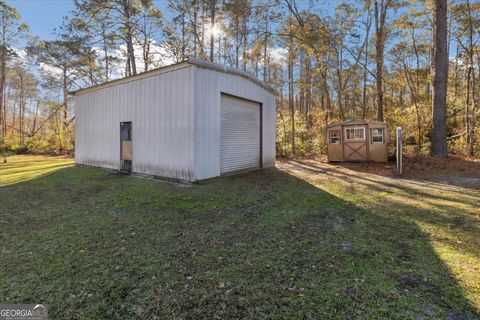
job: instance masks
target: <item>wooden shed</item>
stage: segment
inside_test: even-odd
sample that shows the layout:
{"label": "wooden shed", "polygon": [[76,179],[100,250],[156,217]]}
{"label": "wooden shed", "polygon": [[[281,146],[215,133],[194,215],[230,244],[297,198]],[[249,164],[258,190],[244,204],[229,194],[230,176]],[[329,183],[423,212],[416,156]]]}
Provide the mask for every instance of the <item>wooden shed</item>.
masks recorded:
{"label": "wooden shed", "polygon": [[347,161],[358,162],[386,162],[388,159],[387,145],[389,141],[387,124],[385,122],[362,120],[357,121],[351,120],[328,126],[326,138],[327,139],[328,161],[335,162]]}

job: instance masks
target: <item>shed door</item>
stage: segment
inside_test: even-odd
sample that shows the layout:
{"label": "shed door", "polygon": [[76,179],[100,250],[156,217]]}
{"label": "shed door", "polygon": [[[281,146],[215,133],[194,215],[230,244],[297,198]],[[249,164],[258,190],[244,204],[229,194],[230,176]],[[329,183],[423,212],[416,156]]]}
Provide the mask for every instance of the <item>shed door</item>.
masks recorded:
{"label": "shed door", "polygon": [[356,126],[344,126],[343,133],[343,147],[344,161],[368,161],[369,159],[368,155],[369,151],[368,144],[368,133],[367,126],[361,125]]}
{"label": "shed door", "polygon": [[220,143],[220,173],[223,174],[243,170],[258,168],[261,166],[261,104],[222,94],[221,98],[220,127],[221,140]]}

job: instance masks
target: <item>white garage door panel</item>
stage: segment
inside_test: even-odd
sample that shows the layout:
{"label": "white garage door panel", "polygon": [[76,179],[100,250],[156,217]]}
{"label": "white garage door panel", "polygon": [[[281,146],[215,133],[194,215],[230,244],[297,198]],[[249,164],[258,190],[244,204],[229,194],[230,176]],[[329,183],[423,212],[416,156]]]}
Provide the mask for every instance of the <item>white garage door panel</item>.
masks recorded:
{"label": "white garage door panel", "polygon": [[221,125],[220,174],[236,171],[260,167],[260,104],[237,98],[225,95],[221,96]]}

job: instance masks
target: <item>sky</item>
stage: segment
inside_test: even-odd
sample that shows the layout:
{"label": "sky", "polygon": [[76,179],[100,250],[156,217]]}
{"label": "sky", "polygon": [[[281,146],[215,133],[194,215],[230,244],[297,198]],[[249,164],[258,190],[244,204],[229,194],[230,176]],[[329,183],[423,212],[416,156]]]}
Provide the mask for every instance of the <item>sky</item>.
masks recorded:
{"label": "sky", "polygon": [[[21,20],[29,25],[31,33],[39,37],[44,40],[53,40],[54,38],[53,32],[55,28],[58,28],[62,23],[63,17],[67,16],[70,10],[74,9],[73,0],[6,0],[6,2],[16,8],[20,14],[22,18]],[[168,0],[152,0],[156,5],[162,9],[163,9],[168,5]],[[166,14],[166,9],[161,11]]]}
{"label": "sky", "polygon": [[46,40],[50,40],[54,38],[53,31],[61,25],[63,16],[68,15],[68,12],[74,8],[73,1],[69,0],[6,0],[6,2],[16,8],[20,14],[22,18],[21,20],[29,25],[31,33],[38,36],[42,39]]}

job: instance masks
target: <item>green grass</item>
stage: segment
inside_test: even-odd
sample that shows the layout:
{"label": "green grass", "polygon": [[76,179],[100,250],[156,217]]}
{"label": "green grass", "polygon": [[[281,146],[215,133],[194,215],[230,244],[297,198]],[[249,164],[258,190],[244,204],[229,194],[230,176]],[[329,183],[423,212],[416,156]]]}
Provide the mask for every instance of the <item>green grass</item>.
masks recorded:
{"label": "green grass", "polygon": [[280,163],[278,168],[209,180],[190,186],[113,174],[101,169],[71,167],[71,160],[43,157],[10,157],[8,164],[0,164],[0,303],[44,303],[54,319],[167,319],[202,318],[299,319],[458,319],[479,317],[480,303],[480,191],[472,188],[459,188],[441,184],[389,179],[324,164]]}
{"label": "green grass", "polygon": [[[33,179],[38,178],[47,174],[66,167],[72,166],[73,162],[71,158],[61,157],[24,156],[15,156],[8,158],[7,163],[0,163],[0,187],[6,186],[14,183],[27,181]],[[1,159],[3,162],[3,157]]]}

